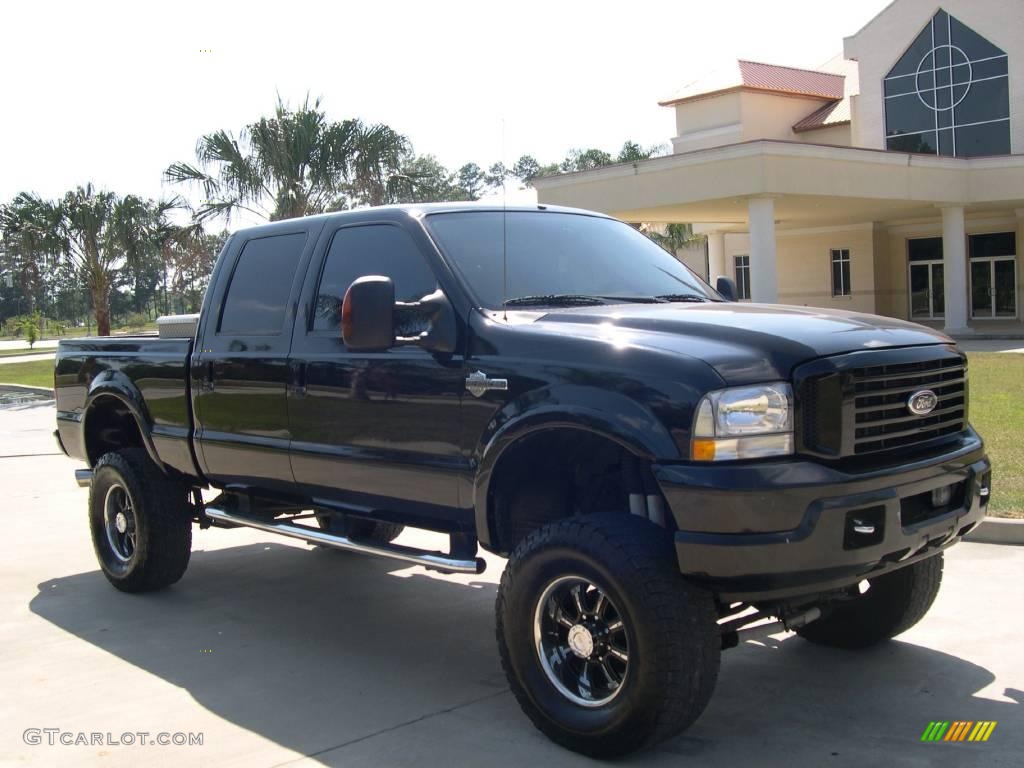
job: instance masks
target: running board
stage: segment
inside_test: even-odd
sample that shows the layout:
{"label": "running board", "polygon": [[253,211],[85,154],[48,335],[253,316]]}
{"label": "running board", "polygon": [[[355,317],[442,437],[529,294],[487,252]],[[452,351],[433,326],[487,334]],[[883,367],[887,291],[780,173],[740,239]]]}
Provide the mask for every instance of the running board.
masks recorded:
{"label": "running board", "polygon": [[205,514],[210,519],[223,523],[249,527],[339,549],[390,558],[424,566],[430,569],[448,573],[482,574],[487,564],[482,558],[457,559],[443,553],[421,550],[394,544],[371,544],[355,541],[343,536],[281,521],[265,520],[239,514],[215,507],[206,507]]}

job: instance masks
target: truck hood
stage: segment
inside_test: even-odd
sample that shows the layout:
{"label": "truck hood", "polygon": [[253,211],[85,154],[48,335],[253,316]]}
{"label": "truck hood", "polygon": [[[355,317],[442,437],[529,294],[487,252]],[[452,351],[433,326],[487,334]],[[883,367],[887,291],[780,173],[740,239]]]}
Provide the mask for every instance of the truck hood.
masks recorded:
{"label": "truck hood", "polygon": [[549,310],[516,319],[529,321],[535,330],[572,336],[606,336],[616,343],[652,347],[700,359],[711,365],[728,384],[739,384],[789,377],[794,367],[813,358],[849,352],[895,347],[954,343],[944,334],[923,326],[891,318],[830,309],[728,302],[723,303],[626,304]]}

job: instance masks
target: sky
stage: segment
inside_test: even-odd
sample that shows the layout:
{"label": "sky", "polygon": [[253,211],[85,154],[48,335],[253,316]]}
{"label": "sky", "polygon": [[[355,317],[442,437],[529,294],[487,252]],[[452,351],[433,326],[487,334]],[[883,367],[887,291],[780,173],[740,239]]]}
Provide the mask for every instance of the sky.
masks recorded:
{"label": "sky", "polygon": [[531,153],[542,163],[559,161],[573,147],[598,147],[614,153],[627,138],[646,145],[668,142],[674,133],[673,110],[656,105],[682,84],[738,58],[814,68],[842,51],[842,37],[854,34],[889,2],[885,0],[853,0],[841,4],[811,0],[628,1],[402,2],[176,0],[168,3],[35,0],[0,4],[0,72],[4,72],[0,138],[0,202],[26,190],[51,198],[87,181],[119,193],[161,197],[182,193],[197,202],[199,192],[165,184],[161,171],[176,160],[193,161],[197,138],[220,127],[234,131],[272,111],[278,95],[293,106],[318,96],[330,118],[383,122],[409,137],[417,153],[432,154],[452,169],[472,160],[483,167]]}

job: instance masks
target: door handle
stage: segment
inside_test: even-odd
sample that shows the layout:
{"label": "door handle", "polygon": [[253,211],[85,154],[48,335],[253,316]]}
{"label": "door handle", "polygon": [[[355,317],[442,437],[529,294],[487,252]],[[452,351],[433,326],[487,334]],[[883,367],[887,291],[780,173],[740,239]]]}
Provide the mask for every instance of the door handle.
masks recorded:
{"label": "door handle", "polygon": [[295,397],[304,397],[307,392],[306,380],[307,374],[307,363],[301,362],[296,366],[294,374],[294,382],[290,390]]}
{"label": "door handle", "polygon": [[215,390],[214,377],[214,363],[210,360],[206,365],[206,372],[203,384],[203,389],[211,392]]}

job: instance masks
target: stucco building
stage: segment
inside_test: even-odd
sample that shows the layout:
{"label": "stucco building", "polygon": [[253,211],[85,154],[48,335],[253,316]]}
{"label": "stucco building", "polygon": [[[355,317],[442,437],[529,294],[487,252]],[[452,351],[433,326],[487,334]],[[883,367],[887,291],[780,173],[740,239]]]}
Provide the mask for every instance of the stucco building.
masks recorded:
{"label": "stucco building", "polygon": [[959,335],[1024,333],[1021,296],[1024,286],[1018,250],[1024,242],[1024,0],[896,0],[843,43],[843,54],[817,69],[798,69],[746,61],[682,87],[661,104],[675,111],[676,129],[671,156],[536,180],[539,202],[592,208],[632,222],[688,222],[707,235],[707,253],[691,263],[700,272],[734,277],[743,296],[756,301],[843,308],[913,319]]}

